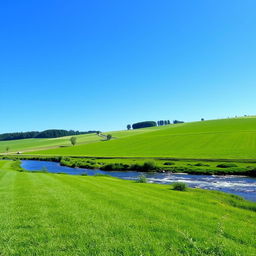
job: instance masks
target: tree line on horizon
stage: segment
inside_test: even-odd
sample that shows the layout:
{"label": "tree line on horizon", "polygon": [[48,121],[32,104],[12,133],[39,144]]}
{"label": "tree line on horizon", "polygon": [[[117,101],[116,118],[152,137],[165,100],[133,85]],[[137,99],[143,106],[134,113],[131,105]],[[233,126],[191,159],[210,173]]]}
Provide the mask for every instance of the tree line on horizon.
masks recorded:
{"label": "tree line on horizon", "polygon": [[[154,121],[145,121],[132,124],[133,125],[129,124],[127,126],[127,130],[136,129],[151,127],[158,126],[169,125],[171,124],[170,120],[160,120],[156,122]],[[184,121],[174,120],[172,123],[174,124],[183,123],[184,123]]]}
{"label": "tree line on horizon", "polygon": [[27,139],[32,138],[55,138],[60,137],[77,135],[93,133],[97,133],[100,131],[89,131],[83,132],[71,130],[55,129],[50,129],[40,132],[38,131],[22,132],[8,133],[0,134],[0,141],[11,140]]}

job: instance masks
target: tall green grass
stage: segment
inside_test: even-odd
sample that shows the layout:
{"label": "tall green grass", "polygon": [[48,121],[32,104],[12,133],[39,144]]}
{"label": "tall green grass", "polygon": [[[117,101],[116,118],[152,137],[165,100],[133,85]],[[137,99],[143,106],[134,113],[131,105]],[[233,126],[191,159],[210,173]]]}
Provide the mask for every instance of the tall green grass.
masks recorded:
{"label": "tall green grass", "polygon": [[183,192],[173,190],[167,185],[150,184],[119,180],[114,178],[108,177],[71,176],[58,174],[19,172],[12,169],[12,162],[0,160],[0,255],[8,256],[19,255],[42,255],[67,256],[88,255],[92,256],[133,255],[161,256],[166,255],[224,255],[228,256],[241,255],[256,255],[256,249],[256,222],[256,205],[234,196],[218,192],[189,189]]}

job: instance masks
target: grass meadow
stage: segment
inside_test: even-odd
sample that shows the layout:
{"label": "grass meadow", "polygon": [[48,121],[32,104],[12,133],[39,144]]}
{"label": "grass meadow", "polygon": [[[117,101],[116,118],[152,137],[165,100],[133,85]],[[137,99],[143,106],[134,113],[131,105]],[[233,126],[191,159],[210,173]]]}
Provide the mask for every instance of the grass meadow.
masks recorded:
{"label": "grass meadow", "polygon": [[127,131],[112,133],[115,138],[109,141],[100,141],[92,143],[78,145],[74,147],[58,148],[46,150],[34,151],[30,154],[47,155],[72,156],[132,157],[166,157],[189,158],[224,159],[256,159],[256,118],[237,118],[235,119],[229,119],[205,121],[157,127],[135,131]]}
{"label": "grass meadow", "polygon": [[[9,153],[15,153],[19,152],[35,150],[35,149],[39,150],[51,148],[62,147],[67,147],[71,145],[70,140],[71,136],[65,136],[67,137],[51,138],[46,138],[39,139],[35,138],[31,139],[11,140],[7,141],[0,141],[0,153],[6,153],[6,147],[9,147]],[[83,135],[77,135],[77,145],[82,144],[91,143],[100,141],[99,137],[95,134],[87,134]]]}
{"label": "grass meadow", "polygon": [[121,180],[109,177],[77,176],[58,174],[22,172],[14,170],[13,161],[0,161],[0,255],[8,256],[19,255],[87,255],[94,256],[128,255],[230,255],[256,255],[256,228],[255,224],[256,214],[256,208],[255,204],[225,193],[195,189],[189,189],[185,192],[172,190],[170,185],[146,184]]}

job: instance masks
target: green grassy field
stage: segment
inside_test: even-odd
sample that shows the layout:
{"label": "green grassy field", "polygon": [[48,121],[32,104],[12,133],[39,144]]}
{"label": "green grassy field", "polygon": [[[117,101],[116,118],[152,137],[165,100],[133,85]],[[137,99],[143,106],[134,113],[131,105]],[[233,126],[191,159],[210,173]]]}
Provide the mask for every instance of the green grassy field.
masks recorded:
{"label": "green grassy field", "polygon": [[[9,153],[25,152],[35,150],[42,150],[51,148],[68,147],[72,146],[69,139],[74,136],[65,136],[65,137],[54,138],[32,139],[11,140],[7,141],[0,141],[0,153],[6,153],[6,147],[9,147]],[[84,135],[79,135],[75,136],[77,139],[77,145],[93,143],[101,141],[105,139],[95,134],[86,134]],[[121,138],[133,135],[140,134],[147,132],[154,128],[149,128],[147,129],[143,129],[128,131],[116,131],[110,132],[114,138]]]}
{"label": "green grassy field", "polygon": [[[71,145],[70,141],[70,137],[73,137],[71,136],[67,136],[65,137],[56,138],[44,139],[26,139],[18,140],[0,141],[0,153],[6,153],[6,148],[8,145],[9,149],[10,147],[9,152],[15,153],[19,151],[21,152],[26,151],[38,149],[52,148],[56,147],[65,146],[69,146]],[[100,141],[100,137],[95,134],[88,134],[84,135],[77,135],[77,144],[83,144],[96,142]]]}
{"label": "green grassy field", "polygon": [[146,255],[150,256],[165,255],[256,255],[256,223],[256,208],[255,204],[224,193],[194,189],[190,189],[186,192],[172,191],[168,185],[148,184],[143,184],[106,177],[88,177],[41,173],[19,172],[12,169],[10,161],[0,161],[0,255],[8,256],[19,255],[70,255],[106,256],[117,255]]}
{"label": "green grassy field", "polygon": [[127,131],[112,133],[117,139],[109,141],[100,141],[93,143],[74,146],[76,147],[60,148],[30,152],[31,154],[50,155],[77,156],[98,156],[121,157],[166,157],[189,158],[230,159],[256,159],[256,118],[237,118],[235,119],[229,119],[205,121],[157,127],[134,131]]}

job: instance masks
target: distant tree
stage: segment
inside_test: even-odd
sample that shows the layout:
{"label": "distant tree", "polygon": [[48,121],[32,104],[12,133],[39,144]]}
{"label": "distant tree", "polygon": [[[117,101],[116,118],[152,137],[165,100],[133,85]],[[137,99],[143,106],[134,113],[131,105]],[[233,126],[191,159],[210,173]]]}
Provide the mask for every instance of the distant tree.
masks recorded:
{"label": "distant tree", "polygon": [[96,134],[99,135],[100,133],[100,131],[97,131]]}
{"label": "distant tree", "polygon": [[204,118],[201,118],[201,121],[204,121]]}
{"label": "distant tree", "polygon": [[131,129],[131,125],[129,123],[127,126],[127,130],[130,130]]}
{"label": "distant tree", "polygon": [[184,121],[174,120],[173,123],[174,124],[184,123]]}
{"label": "distant tree", "polygon": [[107,140],[111,140],[112,139],[112,135],[110,134],[107,135]]}
{"label": "distant tree", "polygon": [[167,120],[167,124],[170,124],[170,120]]}
{"label": "distant tree", "polygon": [[6,152],[8,153],[10,148],[9,147],[8,145],[6,148]]}
{"label": "distant tree", "polygon": [[70,141],[73,146],[76,144],[77,140],[77,138],[76,137],[72,137],[71,136]]}

